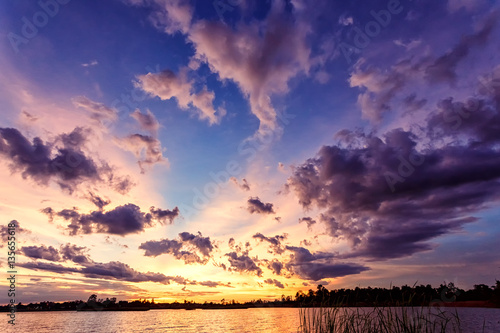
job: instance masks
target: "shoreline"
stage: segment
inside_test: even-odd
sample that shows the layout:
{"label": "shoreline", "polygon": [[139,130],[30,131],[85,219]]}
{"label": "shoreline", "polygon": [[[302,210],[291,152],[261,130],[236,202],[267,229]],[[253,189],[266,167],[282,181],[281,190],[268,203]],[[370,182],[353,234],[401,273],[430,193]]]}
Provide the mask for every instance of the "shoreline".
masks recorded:
{"label": "shoreline", "polygon": [[[286,305],[251,305],[219,306],[215,305],[211,306],[202,305],[198,306],[178,306],[170,304],[157,304],[149,308],[148,310],[227,310],[233,310],[257,308],[321,308],[321,305],[310,305],[306,306]],[[448,308],[485,308],[500,309],[500,307],[488,301],[458,301],[454,302],[441,302],[434,305],[430,304],[425,306],[417,305],[413,306],[414,307],[430,307],[429,308],[437,306]],[[20,309],[15,312],[56,312],[67,311],[82,312],[74,309]],[[412,307],[412,306],[408,306],[388,305],[384,306],[368,305],[358,305],[356,306],[346,306],[346,308],[370,308],[377,307],[384,308],[407,307]],[[129,309],[124,308],[120,309],[87,310],[83,312],[88,312],[133,311],[145,311],[145,309]],[[1,308],[0,312],[9,312],[9,309]],[[330,308],[334,306],[327,306],[324,308]]]}

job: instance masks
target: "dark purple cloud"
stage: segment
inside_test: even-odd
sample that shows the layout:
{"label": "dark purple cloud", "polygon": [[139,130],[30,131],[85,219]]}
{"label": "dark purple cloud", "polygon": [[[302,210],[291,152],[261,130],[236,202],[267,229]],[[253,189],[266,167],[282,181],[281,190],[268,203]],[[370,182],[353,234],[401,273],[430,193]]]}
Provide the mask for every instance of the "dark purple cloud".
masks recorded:
{"label": "dark purple cloud", "polygon": [[230,265],[228,269],[230,271],[234,271],[242,273],[244,272],[249,273],[254,273],[258,276],[262,276],[263,273],[261,268],[257,266],[256,261],[248,256],[248,253],[246,252],[239,255],[237,252],[232,252],[225,254],[228,258]]}
{"label": "dark purple cloud", "polygon": [[98,210],[103,210],[103,208],[111,203],[112,202],[108,199],[101,198],[101,197],[91,192],[89,194],[89,200],[95,205],[100,209]]}
{"label": "dark purple cloud", "polygon": [[99,175],[97,167],[93,160],[85,156],[84,153],[77,148],[59,148],[54,156],[52,153],[53,148],[51,143],[44,144],[42,140],[38,137],[34,138],[32,143],[16,129],[12,128],[0,128],[0,154],[10,162],[11,170],[21,172],[23,178],[30,178],[41,184],[48,184],[49,180],[54,178],[62,187],[71,188],[83,181],[99,180]]}
{"label": "dark purple cloud", "polygon": [[201,233],[197,235],[192,234],[187,232],[183,232],[179,234],[179,236],[182,241],[186,243],[186,242],[192,245],[202,253],[203,255],[208,257],[212,251],[214,247],[211,242],[209,237],[203,237]]}
{"label": "dark purple cloud", "polygon": [[9,228],[8,224],[13,225],[15,225],[15,231],[16,235],[21,234],[21,233],[28,234],[32,232],[28,230],[21,227],[20,226],[19,222],[15,220],[11,220],[7,225],[7,223],[0,226],[0,238],[2,241],[1,245],[0,243],[0,248],[4,247],[7,243],[8,241],[8,237],[10,236],[9,232]]}
{"label": "dark purple cloud", "polygon": [[129,189],[130,185],[124,186],[123,182],[130,182],[128,178],[118,177],[113,174],[112,168],[102,161],[98,164],[81,150],[91,130],[76,127],[71,133],[59,135],[54,142],[44,142],[36,136],[31,142],[15,128],[0,128],[0,156],[10,163],[11,172],[20,172],[23,178],[29,178],[42,185],[47,185],[51,181],[55,181],[62,189],[72,192],[82,183],[106,181],[118,191],[124,192]]}
{"label": "dark purple cloud", "polygon": [[310,217],[303,217],[299,219],[299,223],[303,223],[303,222],[307,224],[308,229],[311,229],[312,225],[313,225],[317,222],[315,220]]}
{"label": "dark purple cloud", "polygon": [[59,258],[55,261],[70,260],[82,266],[80,267],[67,267],[60,264],[37,262],[36,261],[17,264],[21,267],[36,270],[43,270],[58,273],[76,273],[83,274],[86,278],[101,279],[110,279],[131,282],[153,282],[167,284],[174,282],[181,285],[198,285],[213,288],[221,286],[234,288],[230,283],[226,283],[211,281],[206,281],[198,282],[194,280],[190,280],[180,276],[167,276],[161,273],[145,272],[139,272],[124,263],[116,261],[105,263],[94,262],[86,256],[84,261],[77,258],[81,256],[80,252],[86,248],[68,244],[61,247],[60,253],[64,255],[63,259]]}
{"label": "dark purple cloud", "polygon": [[60,264],[49,263],[39,262],[28,262],[26,263],[18,263],[17,266],[29,269],[38,270],[43,270],[52,272],[57,273],[77,273],[79,272],[79,268],[67,267]]}
{"label": "dark purple cloud", "polygon": [[[480,23],[480,27],[475,33],[463,36],[456,46],[441,56],[435,57],[418,54],[403,59],[386,69],[376,68],[366,61],[359,61],[354,67],[350,80],[351,87],[358,87],[362,90],[358,97],[358,103],[362,110],[363,117],[377,123],[382,120],[383,114],[393,109],[393,103],[396,98],[406,87],[410,87],[414,84],[419,84],[423,81],[433,84],[445,82],[453,86],[456,82],[457,76],[456,72],[459,64],[464,61],[472,50],[480,49],[485,46],[499,17],[499,12],[493,12]],[[427,100],[418,98],[414,92],[403,98],[404,112],[414,112],[426,104]]]}
{"label": "dark purple cloud", "polygon": [[226,284],[226,283],[219,282],[215,281],[204,281],[196,283],[199,285],[208,287],[213,288],[220,286],[228,287],[233,288],[234,288],[231,284],[230,282]]}
{"label": "dark purple cloud", "polygon": [[276,259],[274,259],[268,264],[267,268],[273,271],[273,273],[277,275],[281,275],[281,271],[283,270],[283,264]]}
{"label": "dark purple cloud", "polygon": [[248,202],[248,210],[251,214],[255,213],[262,214],[275,214],[272,203],[264,203],[257,197],[250,197],[247,202]]}
{"label": "dark purple cloud", "polygon": [[181,248],[183,244],[179,241],[174,239],[172,240],[167,239],[163,239],[159,241],[149,241],[142,243],[139,247],[139,249],[145,250],[145,256],[151,256],[155,257],[162,254],[171,254],[181,259],[181,256],[178,257]]}
{"label": "dark purple cloud", "polygon": [[269,284],[274,285],[279,288],[283,289],[286,287],[281,282],[275,279],[270,279],[270,278],[263,281],[267,284]]}
{"label": "dark purple cloud", "polygon": [[37,259],[43,259],[51,261],[60,261],[61,257],[58,250],[51,246],[47,247],[43,245],[41,246],[25,246],[21,248],[21,250],[25,256],[30,258]]}
{"label": "dark purple cloud", "polygon": [[36,262],[21,263],[17,266],[35,270],[43,270],[58,273],[79,273],[89,278],[93,278],[112,279],[131,282],[155,282],[165,284],[169,284],[173,281],[177,282],[175,277],[167,276],[163,274],[150,272],[144,273],[136,271],[128,265],[117,261],[113,261],[106,263],[100,263],[94,262],[88,263],[83,267],[76,268],[63,266],[64,265],[59,264]]}
{"label": "dark purple cloud", "polygon": [[443,81],[451,84],[455,84],[457,76],[456,73],[456,68],[459,62],[465,58],[473,47],[485,45],[491,33],[499,18],[499,12],[495,12],[489,16],[481,29],[476,33],[469,35],[463,36],[458,44],[450,51],[438,58],[425,69],[426,79],[431,83]]}
{"label": "dark purple cloud", "polygon": [[18,266],[30,269],[49,271],[59,273],[79,273],[89,278],[106,279],[112,279],[131,282],[155,282],[165,284],[169,284],[173,282],[184,285],[189,284],[197,284],[197,282],[189,280],[179,276],[167,276],[161,273],[145,272],[147,273],[139,272],[122,262],[114,261],[103,263],[93,261],[86,253],[87,247],[80,247],[70,243],[63,245],[59,251],[53,247],[37,246],[23,247],[22,250],[25,255],[33,259],[43,259],[58,262],[71,261],[81,266],[79,267],[68,267],[60,264],[46,263],[36,261],[18,264]]}
{"label": "dark purple cloud", "polygon": [[353,251],[346,256],[360,255],[374,259],[384,259],[408,256],[414,253],[432,249],[431,239],[459,230],[464,224],[476,221],[470,214],[495,205],[500,197],[500,87],[492,86],[483,96],[472,98],[463,102],[447,98],[438,103],[436,111],[429,115],[427,122],[417,133],[400,129],[392,130],[381,136],[356,132],[342,131],[339,136],[342,140],[336,145],[322,147],[317,156],[296,167],[288,184],[294,191],[304,208],[317,207],[324,210],[320,217],[331,237],[349,240]]}
{"label": "dark purple cloud", "polygon": [[50,261],[60,262],[69,260],[75,263],[81,264],[90,263],[91,261],[87,254],[85,252],[89,250],[85,247],[80,247],[73,244],[68,243],[61,246],[59,250],[51,246],[47,247],[45,245],[39,246],[26,246],[21,248],[21,250],[25,256],[34,259],[42,259]]}
{"label": "dark purple cloud", "polygon": [[142,243],[139,247],[139,249],[145,250],[145,256],[151,256],[155,257],[162,254],[168,254],[173,255],[177,260],[182,260],[187,264],[197,263],[202,264],[206,264],[210,258],[211,253],[214,247],[209,237],[204,237],[200,234],[196,235],[186,232],[179,233],[179,239],[164,239],[157,241],[149,241]]}
{"label": "dark purple cloud", "polygon": [[180,208],[176,207],[172,210],[164,210],[159,208],[155,208],[154,206],[150,208],[150,213],[153,217],[155,219],[163,223],[165,223],[168,221],[171,225],[173,223],[174,219],[178,217],[180,213],[179,209]]}
{"label": "dark purple cloud", "polygon": [[62,259],[67,260],[69,260],[75,263],[82,264],[88,263],[92,261],[91,260],[87,254],[85,253],[88,249],[85,247],[80,247],[76,245],[68,243],[60,247],[60,253],[62,257]]}
{"label": "dark purple cloud", "polygon": [[282,254],[285,250],[285,249],[281,244],[281,242],[287,238],[286,234],[282,235],[278,235],[271,237],[267,237],[260,233],[258,233],[252,236],[254,237],[252,238],[260,240],[262,242],[268,242],[271,246],[271,250],[272,248],[271,254],[273,252],[277,254]]}
{"label": "dark purple cloud", "polygon": [[318,281],[327,278],[333,278],[356,274],[369,270],[368,267],[353,263],[342,263],[334,262],[334,255],[330,253],[319,252],[313,253],[306,249],[301,247],[293,247],[287,246],[287,250],[292,252],[290,261],[285,264],[285,267],[291,272],[297,275],[303,279]]}
{"label": "dark purple cloud", "polygon": [[101,210],[92,212],[88,214],[81,214],[75,209],[65,209],[55,213],[52,208],[47,208],[41,211],[47,214],[51,218],[58,216],[71,223],[66,227],[70,230],[70,235],[97,233],[104,233],[122,235],[141,232],[146,228],[152,226],[154,221],[164,223],[167,219],[171,223],[176,216],[178,216],[179,212],[177,207],[173,210],[162,210],[151,207],[151,213],[143,213],[137,205],[129,203],[125,205],[116,207],[106,212]]}

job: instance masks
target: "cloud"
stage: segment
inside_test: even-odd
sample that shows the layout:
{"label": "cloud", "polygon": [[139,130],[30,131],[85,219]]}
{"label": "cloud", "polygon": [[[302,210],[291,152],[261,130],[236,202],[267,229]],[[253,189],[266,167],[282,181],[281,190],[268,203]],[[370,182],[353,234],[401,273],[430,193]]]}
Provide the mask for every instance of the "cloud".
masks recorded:
{"label": "cloud", "polygon": [[177,260],[182,260],[187,264],[199,263],[200,264],[206,264],[210,258],[211,253],[214,247],[209,237],[204,237],[200,234],[196,235],[186,232],[179,233],[179,239],[164,239],[157,241],[149,241],[142,243],[139,247],[139,249],[145,250],[145,256],[151,256],[155,257],[162,254],[172,254]]}
{"label": "cloud", "polygon": [[500,88],[491,86],[481,98],[471,98],[464,102],[447,98],[438,103],[438,109],[430,114],[426,122],[419,130],[419,134],[401,129],[390,130],[381,136],[356,132],[343,131],[340,136],[341,141],[336,145],[322,147],[317,156],[296,167],[288,184],[295,192],[301,205],[305,208],[316,207],[323,210],[319,220],[326,225],[328,233],[334,238],[347,240],[351,246],[352,252],[344,254],[343,257],[361,256],[377,260],[409,256],[414,253],[434,249],[431,239],[460,230],[463,225],[478,220],[470,215],[494,204],[500,199],[500,134],[497,130],[500,126]]}
{"label": "cloud", "polygon": [[[147,1],[143,0],[126,0],[127,4],[149,6],[154,10],[151,20],[155,26],[169,34],[182,33],[195,48],[195,54],[191,60],[190,67],[195,71],[201,63],[206,63],[212,72],[217,74],[221,81],[230,80],[236,83],[244,95],[249,100],[251,111],[260,120],[259,135],[265,135],[278,128],[277,113],[270,99],[275,95],[283,95],[289,91],[288,81],[301,74],[308,75],[312,62],[310,58],[311,50],[306,40],[312,30],[308,21],[312,19],[304,15],[305,7],[297,2],[288,5],[280,1],[273,1],[265,18],[261,20],[241,20],[231,27],[219,21],[193,20],[194,8],[186,1],[160,0]],[[220,114],[216,116],[212,104],[215,95],[203,88],[200,96],[196,94],[191,96],[191,87],[182,71],[178,76],[169,70],[159,74],[148,74],[139,78],[139,84],[146,91],[163,99],[177,98],[181,108],[187,108],[190,102],[200,111],[199,116],[208,119],[210,123],[217,123],[226,111],[219,110]]]}
{"label": "cloud", "polygon": [[267,284],[269,284],[274,285],[279,288],[284,289],[285,287],[281,282],[275,279],[270,279],[270,278],[263,281]]}
{"label": "cloud", "polygon": [[85,247],[79,247],[73,244],[68,243],[61,246],[59,250],[51,246],[47,247],[45,245],[39,246],[26,246],[21,248],[21,250],[25,256],[34,259],[42,259],[50,261],[59,262],[69,260],[79,264],[83,264],[91,262],[88,256],[85,252],[88,249]]}
{"label": "cloud", "polygon": [[[0,238],[2,241],[1,245],[0,243],[0,248],[1,248],[5,247],[3,246],[8,243],[8,239],[12,232],[12,227],[10,232],[9,230],[9,225],[0,225]],[[24,234],[28,234],[32,232],[28,230],[21,227],[20,226],[19,222],[15,220],[13,220],[9,223],[11,226],[15,225],[15,233],[18,234],[22,233]]]}
{"label": "cloud", "polygon": [[367,119],[375,123],[380,122],[384,113],[390,110],[390,102],[397,92],[401,91],[406,84],[412,72],[408,69],[409,65],[404,63],[393,66],[390,71],[382,71],[370,66],[364,68],[365,62],[361,60],[356,64],[349,81],[351,87],[359,87],[362,91],[359,95],[357,100],[358,104],[361,108],[363,118]]}
{"label": "cloud", "polygon": [[220,107],[217,111],[214,109],[213,102],[215,98],[215,94],[207,90],[206,86],[194,93],[193,82],[187,78],[187,70],[183,68],[178,75],[168,69],[158,73],[149,73],[145,75],[141,75],[137,77],[136,86],[151,95],[158,97],[162,100],[168,100],[176,97],[179,107],[186,110],[192,108],[197,114],[200,119],[209,121],[209,125],[218,124],[227,111]]}
{"label": "cloud", "polygon": [[250,186],[245,178],[244,177],[241,181],[241,185],[238,181],[237,178],[233,177],[231,177],[230,180],[232,182],[238,187],[243,190],[245,191],[249,191],[250,190]]}
{"label": "cloud", "polygon": [[[88,199],[95,205],[100,209],[98,210],[103,210],[104,207],[110,204],[111,201],[108,199],[104,199],[97,195],[91,192],[89,192],[89,196]],[[45,209],[49,209],[46,211],[43,212],[50,215],[51,209],[50,207],[49,207]]]}
{"label": "cloud", "polygon": [[311,229],[314,224],[316,224],[316,221],[310,217],[301,217],[303,218],[299,218],[299,223],[301,223],[305,222],[307,225],[308,229]]}
{"label": "cloud", "polygon": [[269,269],[275,274],[280,276],[283,269],[283,263],[282,263],[276,259],[271,260],[267,266],[268,270]]}
{"label": "cloud", "polygon": [[353,25],[354,21],[352,16],[346,16],[342,15],[339,19],[339,24],[345,26]]}
{"label": "cloud", "polygon": [[136,110],[130,114],[131,117],[137,121],[141,128],[142,129],[148,131],[153,134],[155,134],[158,132],[160,125],[158,121],[154,115],[149,109],[146,114],[143,113],[138,109]]}
{"label": "cloud", "polygon": [[171,224],[173,219],[178,216],[178,209],[177,208],[172,211],[157,209],[151,207],[150,213],[143,213],[137,205],[129,203],[115,208],[106,212],[101,210],[92,212],[88,214],[81,214],[75,209],[65,209],[56,213],[51,209],[44,209],[43,212],[49,215],[49,217],[57,216],[71,222],[67,227],[71,235],[97,233],[104,233],[120,235],[124,235],[142,232],[144,229],[153,225],[153,220],[164,224],[168,219]]}
{"label": "cloud", "polygon": [[448,5],[448,10],[453,13],[458,11],[463,8],[467,11],[469,12],[473,12],[474,11],[485,4],[487,2],[484,0],[448,0],[447,7]]}
{"label": "cloud", "polygon": [[241,273],[246,272],[250,273],[254,273],[260,277],[263,273],[261,268],[257,266],[256,261],[248,256],[248,253],[244,253],[240,255],[235,252],[231,252],[224,255],[228,257],[230,265],[228,269],[230,271],[235,271]]}
{"label": "cloud", "polygon": [[196,283],[199,285],[208,287],[213,288],[220,286],[234,288],[231,284],[230,282],[226,284],[221,282],[211,281],[203,281]]}
{"label": "cloud", "polygon": [[140,134],[133,134],[123,138],[116,139],[117,144],[122,148],[129,151],[133,152],[135,156],[139,159],[138,161],[141,171],[141,173],[145,173],[147,167],[152,166],[156,164],[168,164],[168,161],[163,155],[161,144],[160,140],[151,136],[144,135]]}
{"label": "cloud", "polygon": [[67,267],[60,264],[49,263],[39,262],[29,262],[25,263],[18,263],[17,265],[24,268],[36,270],[41,270],[50,271],[56,273],[75,273],[80,272],[78,268],[71,267]]}
{"label": "cloud", "polygon": [[205,256],[209,256],[214,247],[213,246],[211,242],[209,237],[203,237],[201,233],[197,235],[192,234],[187,232],[183,232],[178,235],[183,242],[188,243],[192,245],[196,248]]}
{"label": "cloud", "polygon": [[285,264],[285,267],[291,272],[298,275],[303,279],[318,281],[327,278],[333,278],[356,274],[369,270],[369,268],[358,264],[350,263],[337,263],[333,262],[334,256],[333,254],[321,252],[317,252],[313,254],[308,250],[304,248],[287,246],[287,250],[292,252],[290,261]]}
{"label": "cloud", "polygon": [[84,67],[90,67],[98,65],[98,61],[97,60],[93,60],[90,62],[86,63],[82,63],[81,66]]}
{"label": "cloud", "polygon": [[[80,247],[67,243],[69,244],[62,245],[60,251],[52,247],[38,246],[23,247],[22,250],[25,255],[33,259],[43,259],[57,262],[61,262],[69,260],[79,265],[79,267],[69,267],[59,264],[40,262],[36,261],[24,263],[18,263],[17,266],[35,270],[43,270],[58,273],[79,273],[89,278],[106,279],[112,279],[131,282],[153,282],[165,284],[169,284],[173,282],[184,285],[190,284],[194,285],[198,282],[189,280],[180,276],[169,276],[159,273],[147,272],[145,273],[137,271],[126,264],[118,261],[113,261],[105,263],[96,262],[90,259],[85,253],[87,249],[86,247]],[[220,283],[221,286],[230,286]],[[200,285],[206,285],[206,282]]]}
{"label": "cloud", "polygon": [[39,118],[35,116],[24,110],[21,113],[21,119],[28,122],[34,122],[38,120]]}
{"label": "cloud", "polygon": [[155,10],[153,14],[149,17],[150,21],[158,28],[169,34],[174,34],[177,32],[181,32],[186,33],[190,26],[194,11],[188,0],[123,0],[123,2],[131,5],[142,6],[148,5],[153,7]]}
{"label": "cloud", "polygon": [[50,181],[56,182],[60,188],[72,193],[83,184],[88,185],[94,183],[106,183],[120,193],[125,194],[135,185],[128,176],[119,176],[113,173],[115,169],[102,160],[96,161],[83,151],[88,137],[91,133],[91,129],[76,127],[72,132],[60,134],[51,142],[44,142],[37,136],[31,141],[15,128],[0,128],[0,155],[10,162],[10,168],[12,172],[20,172],[24,179],[31,179],[41,185],[48,185]]}
{"label": "cloud", "polygon": [[394,44],[405,48],[405,49],[409,51],[419,46],[422,42],[421,38],[416,40],[412,40],[410,41],[411,42],[405,43],[401,40],[393,40]]}
{"label": "cloud", "polygon": [[187,37],[193,44],[196,51],[195,60],[207,63],[213,73],[217,73],[221,80],[230,80],[236,83],[249,101],[252,113],[260,120],[259,132],[262,134],[277,129],[277,114],[270,99],[274,95],[281,95],[288,92],[288,81],[302,73],[308,74],[310,67],[310,49],[306,42],[310,30],[306,22],[295,17],[285,9],[285,4],[275,0],[266,19],[260,22],[253,20],[247,23],[242,21],[237,23],[234,28],[221,22],[210,22],[202,20],[193,23]]}
{"label": "cloud", "polygon": [[80,247],[76,245],[68,243],[66,244],[61,246],[60,251],[63,260],[69,260],[75,263],[82,264],[84,264],[92,261],[90,259],[88,256],[85,252],[87,251],[87,247]]}
{"label": "cloud", "polygon": [[150,213],[154,219],[158,220],[160,222],[164,223],[168,220],[169,223],[172,224],[175,218],[179,216],[180,212],[178,207],[176,207],[172,210],[164,210],[159,208],[155,208],[154,206],[150,208]]}
{"label": "cloud", "polygon": [[51,246],[47,247],[43,245],[41,246],[30,246],[22,247],[21,250],[25,256],[36,259],[43,259],[51,261],[60,261],[61,259],[58,250]]}
{"label": "cloud", "polygon": [[72,133],[60,135],[56,141],[61,141],[64,145],[54,148],[57,142],[49,143],[51,142],[44,143],[40,138],[36,137],[31,142],[15,128],[0,128],[0,155],[10,161],[10,167],[13,172],[21,172],[23,178],[30,178],[40,184],[47,185],[51,179],[55,180],[61,188],[66,189],[72,192],[80,183],[101,181],[101,173],[104,173],[110,169],[106,164],[99,166],[81,150],[82,145],[85,140],[84,136],[86,132],[82,129],[77,127]]}
{"label": "cloud", "polygon": [[69,267],[58,264],[38,262],[19,263],[18,266],[29,269],[38,270],[43,270],[58,273],[79,273],[89,278],[108,279],[112,279],[130,282],[153,282],[167,284],[178,281],[183,282],[183,280],[178,277],[167,276],[161,273],[155,273],[149,272],[145,273],[139,272],[124,263],[116,261],[105,263],[91,262],[82,267]]}
{"label": "cloud", "polygon": [[471,35],[465,35],[453,49],[437,59],[427,67],[425,72],[427,80],[431,82],[447,82],[453,85],[456,81],[456,68],[459,62],[465,58],[473,47],[485,45],[492,31],[498,20],[499,13],[495,12],[488,17],[483,27],[477,32]]}
{"label": "cloud", "polygon": [[93,101],[88,98],[84,96],[78,96],[72,99],[73,106],[81,108],[89,112],[91,118],[96,120],[102,123],[105,120],[111,121],[115,121],[118,117],[117,110],[112,108],[108,107],[102,103],[97,102]]}
{"label": "cloud", "polygon": [[272,250],[277,254],[282,254],[285,250],[285,248],[281,245],[281,241],[285,240],[287,238],[287,234],[281,235],[277,235],[273,237],[267,237],[260,233],[257,233],[251,237],[255,238],[253,239],[257,239],[262,242],[264,241],[270,243],[271,245]]}
{"label": "cloud", "polygon": [[273,204],[271,203],[264,203],[257,197],[250,197],[247,202],[248,202],[248,210],[251,214],[255,213],[262,214],[275,214],[275,212],[273,209]]}
{"label": "cloud", "polygon": [[[379,123],[385,113],[393,108],[392,104],[398,93],[402,92],[405,87],[412,86],[423,81],[433,84],[442,83],[447,83],[453,87],[456,83],[458,65],[466,58],[473,48],[478,48],[485,45],[498,19],[499,12],[494,12],[485,19],[481,28],[475,33],[463,36],[456,46],[441,56],[434,58],[430,56],[414,55],[400,61],[386,70],[367,65],[366,59],[360,59],[355,65],[349,81],[351,87],[359,87],[362,91],[358,96],[358,104],[361,109],[363,118],[367,119],[375,123]],[[417,100],[415,96],[409,95],[403,104],[407,106],[408,111],[413,111],[426,104],[425,100]],[[401,41],[396,41],[396,45],[403,45]]]}

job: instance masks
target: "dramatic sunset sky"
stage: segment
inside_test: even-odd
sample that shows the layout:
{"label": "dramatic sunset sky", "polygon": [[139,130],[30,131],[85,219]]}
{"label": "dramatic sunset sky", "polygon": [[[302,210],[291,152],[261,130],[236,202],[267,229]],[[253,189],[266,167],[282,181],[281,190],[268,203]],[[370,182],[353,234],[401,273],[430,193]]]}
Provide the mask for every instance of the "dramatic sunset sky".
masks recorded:
{"label": "dramatic sunset sky", "polygon": [[[157,301],[192,300],[203,301],[272,299],[325,285],[328,289],[429,283],[436,286],[445,281],[466,289],[480,283],[491,285],[500,277],[500,38],[500,8],[495,0],[379,0],[375,1],[235,0],[76,0],[4,1],[0,5],[0,215],[2,219],[0,261],[3,282],[7,271],[7,223],[17,220],[17,302],[84,300],[91,294],[126,299],[154,297]],[[0,293],[0,304],[8,303],[7,292]]]}

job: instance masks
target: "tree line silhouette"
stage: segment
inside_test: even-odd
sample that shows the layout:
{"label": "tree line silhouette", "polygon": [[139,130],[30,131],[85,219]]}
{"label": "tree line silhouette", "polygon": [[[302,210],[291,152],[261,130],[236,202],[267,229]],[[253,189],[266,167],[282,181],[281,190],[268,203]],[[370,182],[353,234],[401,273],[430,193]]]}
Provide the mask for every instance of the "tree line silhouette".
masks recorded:
{"label": "tree line silhouette", "polygon": [[[451,306],[457,305],[467,306],[467,302],[475,302],[473,306],[500,307],[500,281],[496,281],[495,285],[491,287],[485,284],[474,285],[473,289],[465,290],[456,287],[453,282],[441,284],[436,289],[429,284],[410,286],[406,285],[399,287],[395,286],[388,289],[367,287],[363,288],[357,287],[353,289],[339,289],[329,290],[319,284],[315,290],[310,289],[306,292],[298,291],[294,297],[282,295],[280,299],[272,301],[258,299],[243,303],[233,300],[227,301],[223,299],[219,302],[208,302],[200,303],[186,300],[182,302],[164,303],[156,303],[152,300],[121,301],[117,302],[115,298],[97,299],[95,295],[91,296],[93,304],[99,309],[111,306],[130,307],[147,307],[151,309],[222,309],[260,307],[301,307],[334,306],[359,307],[368,306]],[[67,311],[80,309],[88,303],[81,300],[62,302],[44,302],[24,304],[20,303],[16,304],[16,311]],[[0,311],[7,312],[11,309],[9,305],[0,306]]]}

